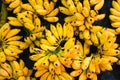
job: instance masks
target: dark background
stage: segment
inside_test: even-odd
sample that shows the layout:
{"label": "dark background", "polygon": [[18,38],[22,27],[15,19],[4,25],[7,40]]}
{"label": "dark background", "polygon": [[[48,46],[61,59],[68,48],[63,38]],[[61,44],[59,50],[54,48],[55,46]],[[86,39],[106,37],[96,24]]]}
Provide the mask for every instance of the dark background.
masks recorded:
{"label": "dark background", "polygon": [[[100,72],[102,73],[98,75],[98,80],[120,80],[120,66],[115,64],[113,64],[113,71]],[[105,0],[105,3],[103,7],[99,12],[100,13],[105,13],[106,15],[106,16],[103,20],[95,22],[94,25],[100,25],[104,27],[108,27],[112,28],[110,24],[109,15],[110,14],[109,10],[111,6],[112,8],[111,4],[112,0]],[[29,49],[26,49],[21,55],[20,53],[20,58],[24,60],[25,63],[28,68],[32,69],[34,62],[33,63],[30,59],[29,61],[29,57],[30,53],[29,55]],[[60,13],[57,15],[60,19],[60,21],[58,22],[63,23],[63,20],[64,18],[66,16]],[[42,22],[42,26],[43,25],[49,26],[49,23],[45,21],[42,19],[41,18]],[[21,34],[22,35],[24,35],[24,37],[28,34],[26,32],[23,28]],[[117,36],[117,41],[116,42],[120,44],[120,35]],[[56,7],[59,5],[61,5],[60,0],[58,0],[58,4],[57,2]],[[13,15],[14,16],[11,11],[10,13],[9,11],[8,16]],[[0,1],[0,10],[1,8],[1,2],[2,4],[1,0]],[[26,1],[28,0],[23,0],[24,3],[28,2]],[[79,0],[81,1],[83,0]]]}

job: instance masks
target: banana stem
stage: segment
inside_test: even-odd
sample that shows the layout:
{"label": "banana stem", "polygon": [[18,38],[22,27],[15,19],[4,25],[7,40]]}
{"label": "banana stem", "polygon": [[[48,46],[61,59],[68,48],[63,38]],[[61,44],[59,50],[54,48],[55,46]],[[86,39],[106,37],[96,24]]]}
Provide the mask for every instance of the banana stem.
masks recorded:
{"label": "banana stem", "polygon": [[8,11],[7,13],[7,8],[6,4],[2,1],[1,13],[0,20],[0,28],[6,23],[7,19]]}

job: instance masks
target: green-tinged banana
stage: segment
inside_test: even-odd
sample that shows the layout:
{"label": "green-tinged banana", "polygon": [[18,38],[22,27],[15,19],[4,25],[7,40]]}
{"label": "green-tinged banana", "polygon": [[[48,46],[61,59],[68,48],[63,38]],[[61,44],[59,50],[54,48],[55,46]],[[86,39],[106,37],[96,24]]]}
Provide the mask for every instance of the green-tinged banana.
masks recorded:
{"label": "green-tinged banana", "polygon": [[88,68],[92,58],[92,54],[91,56],[87,57],[86,56],[81,65],[81,67],[84,71],[85,70]]}
{"label": "green-tinged banana", "polygon": [[[50,29],[53,35],[58,39],[59,39],[59,37],[57,29],[53,24],[50,24]],[[59,26],[59,23],[57,23],[56,26]]]}
{"label": "green-tinged banana", "polygon": [[40,15],[45,16],[47,14],[47,10],[42,9],[39,9],[35,11]]}
{"label": "green-tinged banana", "polygon": [[51,45],[56,45],[57,43],[56,42],[57,40],[55,36],[51,34],[53,33],[51,31],[46,29],[45,31],[46,33],[45,34],[48,41]]}
{"label": "green-tinged banana", "polygon": [[10,76],[12,77],[12,72],[13,74],[12,69],[13,68],[9,65],[11,64],[9,64],[5,62],[6,63],[1,63],[1,65],[0,65],[3,69],[7,71]]}
{"label": "green-tinged banana", "polygon": [[56,26],[57,31],[59,38],[62,38],[63,34],[63,28],[61,24],[59,23],[57,23]]}
{"label": "green-tinged banana", "polygon": [[78,11],[77,10],[73,1],[71,0],[67,0],[68,9],[69,9],[72,14],[74,14]]}
{"label": "green-tinged banana", "polygon": [[21,4],[21,1],[19,0],[15,0],[9,4],[9,8],[13,9],[17,7]]}
{"label": "green-tinged banana", "polygon": [[38,69],[35,73],[35,77],[40,77],[41,76],[48,71],[48,70],[44,68],[45,69],[39,70]]}
{"label": "green-tinged banana", "polygon": [[59,18],[57,17],[44,17],[45,20],[49,22],[55,22],[59,21]]}
{"label": "green-tinged banana", "polygon": [[112,1],[112,7],[118,11],[120,11],[120,4],[116,1]]}
{"label": "green-tinged banana", "polygon": [[73,77],[71,76],[66,72],[62,72],[61,75],[62,76],[67,80],[73,80]]}
{"label": "green-tinged banana", "polygon": [[86,17],[90,16],[89,15],[89,9],[87,7],[83,7],[82,12],[82,14]]}
{"label": "green-tinged banana", "polygon": [[65,43],[64,48],[65,50],[69,50],[70,48],[74,47],[75,38],[71,38]]}
{"label": "green-tinged banana", "polygon": [[90,5],[89,0],[84,0],[83,2],[83,6],[87,8],[89,11],[90,9]]}
{"label": "green-tinged banana", "polygon": [[7,61],[6,60],[6,56],[4,52],[2,52],[4,51],[0,52],[0,56],[1,60],[0,58],[0,63],[3,62]]}
{"label": "green-tinged banana", "polygon": [[111,14],[116,16],[120,16],[120,11],[117,10],[113,8],[110,8],[110,12]]}
{"label": "green-tinged banana", "polygon": [[5,37],[7,39],[12,37],[19,33],[21,30],[19,29],[13,29],[9,31]]}
{"label": "green-tinged banana", "polygon": [[108,49],[110,50],[102,51],[102,55],[103,54],[107,56],[116,56],[120,54],[119,50],[113,49]]}
{"label": "green-tinged banana", "polygon": [[76,5],[77,11],[77,12],[81,13],[82,12],[82,8],[83,6],[81,2],[79,0]]}
{"label": "green-tinged banana", "polygon": [[68,7],[67,0],[61,0],[62,5],[66,7],[67,9]]}
{"label": "green-tinged banana", "polygon": [[[68,8],[60,6],[59,8],[60,12],[66,15],[72,15],[72,14],[69,10]],[[63,0],[63,1],[64,1],[65,0]]]}
{"label": "green-tinged banana", "polygon": [[104,0],[102,0],[94,6],[94,10],[98,11],[99,10],[104,6]]}
{"label": "green-tinged banana", "polygon": [[120,22],[112,22],[111,25],[112,27],[116,28],[120,27]]}
{"label": "green-tinged banana", "polygon": [[99,40],[97,36],[97,34],[92,32],[90,35],[91,38],[90,38],[94,45],[99,45]]}
{"label": "green-tinged banana", "polygon": [[90,39],[90,31],[87,29],[85,29],[83,33],[84,40],[85,39]]}
{"label": "green-tinged banana", "polygon": [[76,77],[80,75],[82,72],[81,68],[80,70],[76,70],[71,72],[70,74],[72,77]]}
{"label": "green-tinged banana", "polygon": [[69,22],[75,21],[77,18],[76,19],[75,15],[71,15],[73,16],[68,16],[64,18],[64,20],[66,23],[67,24]]}
{"label": "green-tinged banana", "polygon": [[34,24],[30,23],[26,23],[28,22],[24,23],[24,27],[30,30],[31,31],[35,28]]}
{"label": "green-tinged banana", "polygon": [[87,74],[86,70],[84,70],[79,77],[79,80],[86,80],[87,78]]}
{"label": "green-tinged banana", "polygon": [[31,5],[34,7],[36,4],[37,6],[37,2],[36,1],[38,0],[28,0],[28,1],[30,4]]}
{"label": "green-tinged banana", "polygon": [[8,78],[10,77],[8,73],[5,69],[1,68],[0,69],[0,76],[2,76]]}
{"label": "green-tinged banana", "polygon": [[25,4],[21,4],[21,7],[25,10],[34,12],[34,10],[32,6],[28,3],[23,3]]}
{"label": "green-tinged banana", "polygon": [[21,11],[22,7],[20,5],[14,9],[13,12],[15,14],[19,13]]}

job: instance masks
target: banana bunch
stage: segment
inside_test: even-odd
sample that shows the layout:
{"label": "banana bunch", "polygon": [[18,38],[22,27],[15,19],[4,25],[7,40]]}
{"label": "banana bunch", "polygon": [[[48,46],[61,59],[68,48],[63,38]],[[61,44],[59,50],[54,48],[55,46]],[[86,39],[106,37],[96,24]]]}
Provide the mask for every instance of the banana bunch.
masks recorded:
{"label": "banana bunch", "polygon": [[25,65],[24,61],[20,59],[19,62],[15,61],[5,62],[0,64],[0,80],[4,80],[9,79],[9,80],[13,79],[18,80],[36,80],[36,79],[31,77],[32,71],[33,70],[29,70]]}
{"label": "banana bunch", "polygon": [[111,26],[116,29],[116,31],[119,35],[120,31],[120,19],[119,21],[120,13],[120,4],[119,0],[114,1],[114,0],[112,2],[112,7],[110,9],[110,13],[109,18],[111,21]]}
{"label": "banana bunch", "polygon": [[10,24],[9,23],[5,23],[0,29],[0,54],[1,52],[0,56],[1,58],[0,63],[3,62],[7,61],[5,60],[11,61],[12,60],[16,60],[17,57],[18,59],[18,55],[23,52],[23,50],[27,48],[29,46],[27,44],[19,40],[23,37],[18,35],[17,34],[22,30],[15,28],[17,29],[11,29]]}

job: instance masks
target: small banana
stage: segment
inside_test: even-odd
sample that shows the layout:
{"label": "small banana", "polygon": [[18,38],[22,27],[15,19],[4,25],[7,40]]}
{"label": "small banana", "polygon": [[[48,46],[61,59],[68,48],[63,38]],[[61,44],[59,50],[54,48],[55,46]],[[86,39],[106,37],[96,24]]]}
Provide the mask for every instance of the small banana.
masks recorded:
{"label": "small banana", "polygon": [[99,10],[104,6],[104,0],[102,0],[94,6],[94,10],[98,11]]}
{"label": "small banana", "polygon": [[80,75],[82,72],[81,68],[80,70],[76,70],[71,72],[70,74],[72,77],[76,77]]}
{"label": "small banana", "polygon": [[38,0],[29,0],[27,1],[31,4],[30,5],[34,7],[36,5],[37,5],[36,1]]}
{"label": "small banana", "polygon": [[41,49],[43,49],[45,51],[50,50],[51,51],[55,51],[55,50],[57,47],[52,46],[44,44],[40,44]]}
{"label": "small banana", "polygon": [[31,31],[35,28],[34,24],[30,23],[26,23],[28,22],[24,23],[24,27],[30,30]]}
{"label": "small banana", "polygon": [[84,70],[79,77],[79,80],[86,80],[87,78],[87,74],[86,70]]}
{"label": "small banana", "polygon": [[65,44],[64,47],[65,50],[69,50],[70,48],[74,47],[75,38],[71,38],[69,39],[68,40]]}
{"label": "small banana", "polygon": [[71,76],[66,72],[62,72],[61,75],[62,76],[66,79],[69,80],[73,80],[73,77]]}
{"label": "small banana", "polygon": [[72,15],[72,14],[69,10],[68,8],[60,6],[59,8],[61,13],[62,13],[66,15]]}
{"label": "small banana", "polygon": [[120,8],[119,10],[120,7],[120,3],[119,5],[118,1],[112,1],[112,6],[115,10],[120,11]]}
{"label": "small banana", "polygon": [[89,0],[84,0],[83,2],[83,6],[87,8],[89,11],[90,9],[90,5]]}
{"label": "small banana", "polygon": [[90,31],[87,29],[85,29],[83,33],[84,40],[85,39],[90,39]]}
{"label": "small banana", "polygon": [[120,16],[120,12],[114,8],[110,8],[110,12],[111,14],[116,16]]}
{"label": "small banana", "polygon": [[4,52],[2,52],[4,51],[0,52],[0,56],[1,60],[0,58],[0,63],[3,62],[7,61],[6,60],[6,56]]}
{"label": "small banana", "polygon": [[82,12],[82,8],[83,6],[81,2],[79,0],[76,5],[77,11],[77,12],[81,13]]}
{"label": "small banana", "polygon": [[55,22],[59,21],[59,18],[57,17],[44,17],[45,20],[49,22]]}
{"label": "small banana", "polygon": [[116,28],[120,27],[120,22],[112,22],[111,25],[112,27]]}
{"label": "small banana", "polygon": [[91,40],[94,44],[95,45],[99,45],[99,40],[96,33],[92,33],[90,34]]}
{"label": "small banana", "polygon": [[13,9],[17,7],[21,4],[21,1],[19,0],[15,0],[9,4],[9,8]]}
{"label": "small banana", "polygon": [[7,71],[2,68],[0,68],[0,75],[4,77],[9,78],[10,77]]}
{"label": "small banana", "polygon": [[25,10],[34,12],[34,10],[32,6],[28,3],[23,3],[25,4],[21,4],[21,7]]}
{"label": "small banana", "polygon": [[19,13],[21,10],[22,9],[20,5],[14,9],[13,12],[15,14]]}
{"label": "small banana", "polygon": [[82,14],[86,17],[90,16],[89,15],[89,9],[87,7],[83,7],[82,12]]}
{"label": "small banana", "polygon": [[67,9],[68,7],[67,0],[61,0],[62,5],[66,7]]}
{"label": "small banana", "polygon": [[63,36],[63,28],[61,24],[59,22],[58,24],[57,22],[56,27],[58,34],[59,38],[62,38]]}

